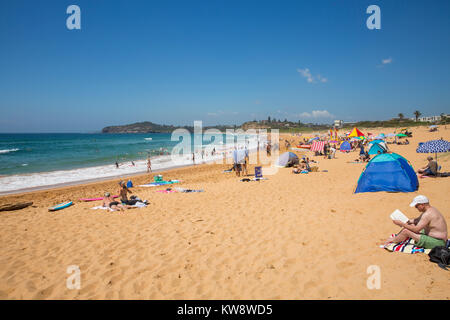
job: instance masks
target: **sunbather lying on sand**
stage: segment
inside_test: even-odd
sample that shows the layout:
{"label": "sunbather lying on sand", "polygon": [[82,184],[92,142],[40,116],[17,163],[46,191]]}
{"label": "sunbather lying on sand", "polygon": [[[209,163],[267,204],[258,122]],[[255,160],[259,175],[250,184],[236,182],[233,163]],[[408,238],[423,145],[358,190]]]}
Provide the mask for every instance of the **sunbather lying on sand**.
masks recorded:
{"label": "sunbather lying on sand", "polygon": [[387,240],[385,244],[386,245],[392,242],[397,243],[401,242],[411,237],[415,242],[415,246],[427,249],[431,249],[437,246],[445,246],[448,237],[447,226],[445,219],[441,213],[434,207],[430,206],[428,198],[420,194],[419,196],[415,197],[413,201],[409,206],[414,207],[422,214],[418,218],[412,219],[405,223],[398,220],[393,220],[393,223],[403,228],[396,236]]}
{"label": "sunbather lying on sand", "polygon": [[118,210],[124,211],[124,208],[128,208],[128,206],[125,206],[121,204],[113,199],[110,193],[106,192],[103,201],[102,205],[105,207],[108,207],[112,209],[113,210]]}

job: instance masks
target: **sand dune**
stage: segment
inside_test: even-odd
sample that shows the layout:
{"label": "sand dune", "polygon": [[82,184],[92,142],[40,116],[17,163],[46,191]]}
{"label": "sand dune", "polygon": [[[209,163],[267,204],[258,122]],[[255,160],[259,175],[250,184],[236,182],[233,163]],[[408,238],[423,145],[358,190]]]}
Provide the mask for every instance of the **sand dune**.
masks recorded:
{"label": "sand dune", "polygon": [[[415,195],[424,193],[444,215],[450,226],[450,178],[420,179],[419,191],[414,193],[376,193],[352,194],[364,164],[346,163],[358,157],[358,153],[343,154],[338,152],[337,159],[326,160],[321,157],[313,157],[324,172],[296,175],[286,168],[260,182],[242,182],[232,173],[222,173],[229,165],[204,165],[167,171],[163,173],[165,179],[182,179],[181,187],[206,190],[202,193],[157,193],[165,187],[132,189],[138,196],[151,202],[147,208],[129,210],[124,213],[90,210],[100,202],[82,203],[78,198],[100,196],[106,191],[116,193],[118,180],[62,188],[17,195],[0,197],[0,203],[34,200],[34,206],[14,212],[0,212],[0,299],[450,299],[450,285],[448,273],[429,262],[426,254],[390,253],[376,246],[399,228],[392,223],[389,214],[398,208],[410,217],[418,216],[416,209],[407,206]],[[439,131],[431,133],[424,128],[413,129],[414,135],[409,146],[389,145],[391,149],[407,158],[415,169],[425,165],[426,154],[416,154],[417,142],[443,137],[450,141],[450,130],[443,127]],[[81,290],[71,290],[66,288],[67,268],[70,264],[79,266],[81,273]],[[381,271],[381,289],[372,291],[367,288],[367,267],[378,265]],[[68,200],[74,201],[76,205],[57,212],[48,212],[47,207]],[[444,171],[450,171],[449,155],[437,156]],[[152,174],[132,178],[135,185],[152,181]]]}

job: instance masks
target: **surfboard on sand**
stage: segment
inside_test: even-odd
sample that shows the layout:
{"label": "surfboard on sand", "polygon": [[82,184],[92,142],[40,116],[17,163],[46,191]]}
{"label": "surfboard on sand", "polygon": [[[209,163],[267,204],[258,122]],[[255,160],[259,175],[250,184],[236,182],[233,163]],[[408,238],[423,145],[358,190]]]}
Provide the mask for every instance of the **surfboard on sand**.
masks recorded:
{"label": "surfboard on sand", "polygon": [[48,210],[51,211],[55,211],[63,209],[68,207],[72,205],[73,203],[74,202],[71,201],[67,202],[61,203],[49,208]]}
{"label": "surfboard on sand", "polygon": [[10,211],[22,209],[27,207],[33,204],[33,202],[18,202],[20,203],[8,204],[0,205],[0,211]]}

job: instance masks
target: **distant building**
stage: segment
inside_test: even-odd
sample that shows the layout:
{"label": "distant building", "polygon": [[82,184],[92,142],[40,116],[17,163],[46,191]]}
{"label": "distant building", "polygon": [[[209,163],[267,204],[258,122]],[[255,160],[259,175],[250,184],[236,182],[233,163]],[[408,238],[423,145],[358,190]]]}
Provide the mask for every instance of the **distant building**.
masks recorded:
{"label": "distant building", "polygon": [[419,116],[418,121],[423,122],[436,122],[441,120],[441,116],[431,116],[427,117],[420,117]]}
{"label": "distant building", "polygon": [[338,128],[342,128],[344,123],[344,121],[342,120],[334,120],[334,127]]}

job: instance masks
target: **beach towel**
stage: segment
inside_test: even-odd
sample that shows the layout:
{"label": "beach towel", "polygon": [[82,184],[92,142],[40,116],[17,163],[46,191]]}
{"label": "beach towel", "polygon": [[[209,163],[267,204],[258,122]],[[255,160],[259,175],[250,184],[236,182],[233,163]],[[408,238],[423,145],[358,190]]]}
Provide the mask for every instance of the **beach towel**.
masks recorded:
{"label": "beach towel", "polygon": [[90,209],[96,210],[100,209],[103,210],[114,211],[118,211],[116,210],[115,210],[109,207],[99,206],[97,206]]}
{"label": "beach towel", "polygon": [[184,189],[186,188],[177,188],[171,189],[169,188],[165,190],[159,190],[155,192],[165,193],[169,193],[180,192],[184,193],[199,192],[204,192],[204,190]]}
{"label": "beach towel", "polygon": [[179,183],[182,181],[178,180],[171,180],[167,181],[153,182],[152,183],[141,185],[138,186],[140,187],[152,187],[166,185],[177,183]]}
{"label": "beach towel", "polygon": [[165,193],[167,193],[178,192],[176,190],[159,190],[155,192]]}
{"label": "beach towel", "polygon": [[179,188],[175,188],[177,192],[189,193],[192,192],[204,192],[204,190],[195,190],[191,189]]}
{"label": "beach towel", "polygon": [[[412,254],[419,253],[424,253],[428,254],[431,250],[432,249],[426,249],[419,247],[415,246],[415,241],[411,238],[409,238],[399,243],[389,243],[388,245],[384,246],[379,246],[391,252],[400,252]],[[395,234],[392,234],[391,237],[395,237]]]}
{"label": "beach towel", "polygon": [[[119,210],[115,210],[109,207],[101,206],[97,206],[90,209],[96,210],[100,209],[103,210],[113,211],[117,211]],[[136,204],[129,206],[132,207],[139,208],[146,207],[147,205],[146,203],[142,202],[136,202]]]}

